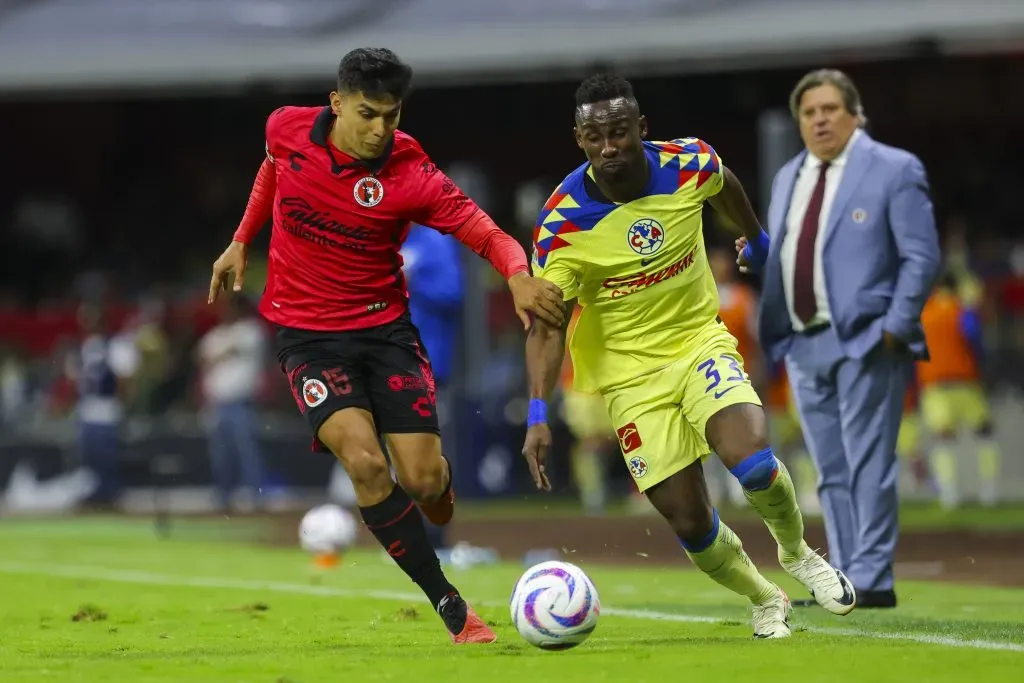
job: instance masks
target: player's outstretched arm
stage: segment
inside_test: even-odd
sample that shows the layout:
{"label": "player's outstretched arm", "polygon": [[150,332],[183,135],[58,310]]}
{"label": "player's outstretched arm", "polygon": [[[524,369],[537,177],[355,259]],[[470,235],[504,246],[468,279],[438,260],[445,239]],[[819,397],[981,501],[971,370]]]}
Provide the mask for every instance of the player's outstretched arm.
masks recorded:
{"label": "player's outstretched arm", "polygon": [[723,166],[723,186],[720,192],[708,200],[717,215],[726,226],[739,233],[745,238],[741,256],[744,268],[758,269],[766,261],[770,244],[768,235],[762,228],[742,184],[731,170]]}
{"label": "player's outstretched arm", "polygon": [[230,244],[214,263],[207,303],[213,303],[221,290],[226,290],[229,274],[234,273],[233,291],[239,292],[244,285],[244,275],[247,259],[247,247],[253,238],[271,218],[276,187],[276,176],[272,160],[268,156],[261,165],[257,174],[251,194],[241,221]]}
{"label": "player's outstretched arm", "polygon": [[478,209],[464,224],[451,234],[482,257],[489,260],[495,269],[506,278],[513,298],[516,312],[526,329],[530,329],[530,313],[536,315],[538,319],[556,327],[563,325],[567,318],[564,313],[562,292],[555,284],[530,276],[525,252],[517,241],[500,229],[483,210]]}
{"label": "player's outstretched arm", "polygon": [[516,311],[526,330],[531,326],[530,313],[556,326],[564,322],[561,292],[549,283],[534,278],[530,275],[527,257],[521,245],[513,238],[498,227],[488,214],[467,198],[451,179],[437,169],[425,154],[421,154],[416,165],[417,171],[411,176],[420,178],[416,195],[420,201],[419,207],[409,219],[451,235],[485,259],[506,279],[514,301]]}
{"label": "player's outstretched arm", "polygon": [[[526,359],[530,396],[527,432],[523,452],[538,490],[551,491],[551,485],[545,471],[547,451],[551,444],[551,433],[547,421],[547,401],[554,389],[563,363],[566,325],[551,325],[540,318],[529,332],[526,343]],[[562,303],[564,319],[569,320],[574,302]]]}

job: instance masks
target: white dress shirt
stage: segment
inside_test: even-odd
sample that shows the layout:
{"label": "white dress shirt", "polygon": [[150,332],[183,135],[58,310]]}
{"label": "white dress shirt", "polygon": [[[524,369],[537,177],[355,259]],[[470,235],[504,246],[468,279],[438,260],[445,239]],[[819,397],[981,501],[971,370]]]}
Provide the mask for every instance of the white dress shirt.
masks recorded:
{"label": "white dress shirt", "polygon": [[202,384],[205,397],[211,404],[250,401],[254,399],[259,389],[264,363],[264,349],[265,339],[262,325],[256,319],[248,318],[229,323],[223,323],[213,328],[204,336],[199,345],[199,352],[206,366]]}
{"label": "white dress shirt", "polygon": [[818,179],[822,161],[809,151],[799,171],[793,191],[787,216],[787,232],[780,253],[785,298],[794,330],[798,332],[808,328],[831,322],[830,309],[827,294],[827,275],[822,263],[823,248],[826,240],[830,211],[844,172],[850,150],[861,133],[860,129],[856,129],[843,150],[831,163],[826,172],[825,188],[814,255],[814,286],[817,309],[816,315],[805,325],[796,314],[794,308],[794,283],[797,246],[802,229],[804,217]]}

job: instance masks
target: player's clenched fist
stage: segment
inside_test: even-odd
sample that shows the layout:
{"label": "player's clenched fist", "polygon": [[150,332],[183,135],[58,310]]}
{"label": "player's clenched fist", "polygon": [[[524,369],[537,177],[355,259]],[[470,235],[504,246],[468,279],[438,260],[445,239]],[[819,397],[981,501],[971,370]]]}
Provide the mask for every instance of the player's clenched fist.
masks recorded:
{"label": "player's clenched fist", "polygon": [[244,275],[247,259],[247,244],[233,240],[226,249],[214,263],[208,298],[208,303],[212,303],[216,300],[220,290],[227,288],[229,274],[234,273],[233,291],[240,292],[244,284]]}
{"label": "player's clenched fist", "polygon": [[750,264],[744,252],[748,242],[747,237],[742,236],[734,241],[737,257],[736,263],[739,267],[740,272],[745,273],[745,274],[750,272]]}
{"label": "player's clenched fist", "polygon": [[525,329],[529,329],[530,321],[527,312],[532,312],[545,322],[554,327],[559,328],[563,325],[565,316],[562,291],[558,286],[548,281],[535,278],[524,272],[512,276],[507,282],[513,297],[516,312],[523,324]]}
{"label": "player's clenched fist", "polygon": [[552,436],[549,426],[545,423],[538,423],[528,428],[523,449],[523,454],[527,461],[531,475],[538,490],[547,491],[551,490],[550,482],[545,471],[545,465],[547,453],[552,441]]}

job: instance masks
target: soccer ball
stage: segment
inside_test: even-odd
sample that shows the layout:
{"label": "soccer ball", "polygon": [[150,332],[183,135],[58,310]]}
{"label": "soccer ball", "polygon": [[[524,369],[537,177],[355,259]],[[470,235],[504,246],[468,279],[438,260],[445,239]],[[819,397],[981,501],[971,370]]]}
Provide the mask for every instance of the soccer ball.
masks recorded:
{"label": "soccer ball", "polygon": [[328,565],[335,564],[340,553],[354,544],[357,533],[357,524],[352,514],[335,504],[325,504],[313,508],[307,512],[300,523],[299,532],[300,545],[306,551],[313,554],[317,559],[318,564]]}
{"label": "soccer ball", "polygon": [[585,641],[596,627],[600,613],[600,602],[596,588],[587,575],[578,567],[570,563],[558,561],[548,561],[532,566],[522,575],[511,594],[510,609],[512,621],[521,636],[530,644],[545,650],[562,650],[574,647]]}

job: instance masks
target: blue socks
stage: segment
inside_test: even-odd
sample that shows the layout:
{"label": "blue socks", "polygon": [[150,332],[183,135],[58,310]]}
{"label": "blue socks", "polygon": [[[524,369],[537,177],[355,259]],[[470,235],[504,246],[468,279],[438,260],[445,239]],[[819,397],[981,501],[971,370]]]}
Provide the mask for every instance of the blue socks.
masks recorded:
{"label": "blue socks", "polygon": [[689,553],[699,553],[705,550],[711,546],[719,535],[720,529],[720,522],[717,509],[713,509],[713,522],[712,529],[704,538],[699,541],[694,543],[690,543],[683,539],[679,539],[681,546]]}
{"label": "blue socks", "polygon": [[804,527],[792,480],[784,464],[777,459],[769,446],[748,457],[730,470],[742,485],[747,499],[763,519],[787,558],[798,558],[806,550],[803,539]]}
{"label": "blue socks", "polygon": [[747,491],[758,491],[766,489],[773,483],[779,471],[779,463],[775,456],[771,446],[755,453],[744,460],[729,470]]}

